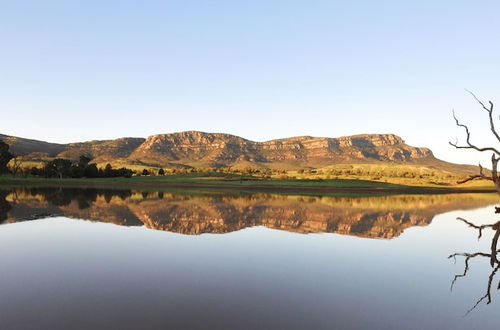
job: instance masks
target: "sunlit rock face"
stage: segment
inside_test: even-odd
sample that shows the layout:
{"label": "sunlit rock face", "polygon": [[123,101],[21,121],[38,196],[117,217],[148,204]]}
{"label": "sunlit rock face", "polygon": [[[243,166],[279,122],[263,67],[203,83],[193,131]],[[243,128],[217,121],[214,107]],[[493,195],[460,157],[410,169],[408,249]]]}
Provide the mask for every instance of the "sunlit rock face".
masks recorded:
{"label": "sunlit rock face", "polygon": [[311,163],[322,160],[330,160],[340,162],[367,160],[367,159],[383,161],[407,161],[419,158],[433,157],[431,150],[424,148],[416,148],[406,145],[400,137],[392,134],[361,135],[341,138],[296,137],[260,142],[249,141],[236,136],[225,134],[213,134],[191,131],[187,132],[151,136],[131,154],[130,158],[143,159],[148,159],[159,162],[164,161],[177,161],[181,160],[188,164],[192,161],[203,161],[229,165],[241,159],[252,162],[268,163],[291,160],[306,163]]}
{"label": "sunlit rock face", "polygon": [[89,156],[98,162],[118,160],[139,161],[164,166],[175,164],[187,166],[233,166],[253,164],[260,166],[285,165],[290,168],[309,166],[325,166],[333,163],[366,162],[375,161],[404,162],[435,159],[429,149],[408,146],[401,138],[393,134],[369,134],[335,138],[302,136],[274,140],[263,142],[255,142],[234,135],[218,133],[207,133],[195,131],[187,131],[178,133],[153,135],[147,138],[122,138],[114,140],[93,141],[65,144],[57,144],[0,135],[0,139],[4,140],[11,146],[11,150],[18,155],[44,154],[48,156],[76,159],[81,155]]}
{"label": "sunlit rock face", "polygon": [[55,190],[48,188],[42,189],[19,189],[3,194],[3,212],[0,216],[4,223],[9,223],[53,216],[63,216],[71,218],[111,223],[126,226],[144,226],[151,229],[194,235],[206,233],[227,233],[254,226],[264,226],[268,228],[300,233],[334,233],[374,238],[391,238],[399,236],[407,227],[424,226],[430,223],[435,215],[457,209],[475,208],[495,203],[498,197],[494,194],[414,195],[385,196],[352,198],[348,197],[313,197],[264,194],[240,195],[189,195],[158,192],[146,192],[85,189],[65,189]]}

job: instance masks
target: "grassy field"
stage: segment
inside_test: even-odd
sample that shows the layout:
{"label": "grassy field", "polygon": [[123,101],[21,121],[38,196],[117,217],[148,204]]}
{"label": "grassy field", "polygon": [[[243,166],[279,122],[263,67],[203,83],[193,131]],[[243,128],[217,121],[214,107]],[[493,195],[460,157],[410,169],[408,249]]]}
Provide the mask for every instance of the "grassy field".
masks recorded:
{"label": "grassy field", "polygon": [[79,186],[83,185],[113,187],[125,188],[134,186],[163,188],[167,187],[176,188],[191,188],[255,190],[317,191],[344,191],[348,190],[357,191],[365,191],[430,192],[443,190],[458,190],[479,191],[492,190],[493,186],[484,181],[482,185],[456,186],[398,184],[378,181],[357,179],[326,179],[318,178],[282,179],[273,177],[269,178],[263,178],[259,176],[246,176],[223,173],[186,173],[161,176],[135,176],[131,178],[120,178],[66,179],[48,179],[37,177],[13,177],[9,175],[0,177],[0,185],[54,185]]}
{"label": "grassy field", "polygon": [[[381,186],[389,184],[408,186],[439,187],[448,187],[483,188],[492,187],[491,182],[482,180],[469,182],[464,185],[457,186],[456,182],[464,179],[472,174],[476,174],[476,170],[472,166],[469,173],[457,173],[453,167],[448,168],[440,166],[411,164],[407,163],[375,163],[371,164],[336,164],[318,168],[310,168],[298,170],[260,169],[249,167],[244,169],[226,168],[215,169],[211,168],[163,168],[168,175],[163,177],[133,177],[134,182],[151,182],[168,183],[172,182],[179,183],[186,181],[190,183],[197,180],[202,180],[196,184],[204,184],[206,180],[211,181],[215,184],[227,184],[234,177],[238,178],[242,175],[249,176],[260,185],[272,184],[301,186],[308,185],[320,186],[337,184],[359,186],[368,184],[363,181],[376,182]],[[145,169],[156,175],[161,168],[144,164],[131,163],[124,161],[111,162],[112,168],[126,167],[140,174]],[[42,160],[36,161],[23,161],[22,168],[40,167],[44,164]],[[97,163],[98,168],[104,168],[107,163]],[[261,178],[268,180],[257,181]]]}
{"label": "grassy field", "polygon": [[379,182],[364,180],[337,179],[333,180],[311,179],[284,179],[274,178],[266,179],[254,176],[243,176],[234,174],[218,173],[185,173],[183,174],[177,174],[161,176],[135,176],[131,178],[125,178],[121,177],[115,178],[94,178],[90,179],[84,178],[73,179],[71,178],[57,179],[55,178],[49,179],[37,177],[29,177],[25,178],[20,176],[14,177],[7,175],[0,177],[0,184],[3,182],[41,182],[69,182],[82,183],[86,182],[105,183],[142,184],[185,184],[208,185],[217,185],[260,186],[287,186],[310,187],[403,187],[403,185],[397,185],[389,183]]}
{"label": "grassy field", "polygon": [[[416,186],[455,186],[457,182],[468,177],[468,174],[460,174],[450,171],[440,169],[430,166],[426,166],[414,164],[338,164],[314,170],[290,171],[286,174],[297,179],[308,178],[313,178],[330,179],[334,178],[367,180],[397,184]],[[471,181],[463,186],[470,187],[481,187],[492,186],[491,182],[483,181]]]}

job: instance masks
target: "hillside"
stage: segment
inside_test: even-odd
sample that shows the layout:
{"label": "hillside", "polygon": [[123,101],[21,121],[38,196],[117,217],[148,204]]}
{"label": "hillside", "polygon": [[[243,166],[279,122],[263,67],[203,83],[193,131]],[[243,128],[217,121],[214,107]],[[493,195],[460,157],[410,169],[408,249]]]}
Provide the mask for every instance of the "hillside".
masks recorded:
{"label": "hillside", "polygon": [[248,167],[292,170],[322,168],[343,164],[399,164],[423,166],[456,173],[468,174],[477,172],[474,166],[451,164],[435,158],[428,148],[413,147],[406,144],[402,138],[393,134],[366,134],[336,138],[303,136],[257,142],[228,134],[188,131],[177,133],[153,135],[147,138],[122,138],[118,139],[64,144],[58,144],[3,135],[0,138],[9,144],[13,153],[26,159],[38,159],[58,157],[76,159],[81,155],[88,155],[96,163],[111,162],[122,164],[136,164],[155,167],[228,167],[239,168]]}
{"label": "hillside", "polygon": [[41,141],[10,136],[0,134],[0,140],[2,140],[10,146],[10,151],[17,156],[22,156],[29,155],[34,156],[37,154],[44,155],[50,157],[55,157],[65,149],[65,145],[63,144],[52,143]]}

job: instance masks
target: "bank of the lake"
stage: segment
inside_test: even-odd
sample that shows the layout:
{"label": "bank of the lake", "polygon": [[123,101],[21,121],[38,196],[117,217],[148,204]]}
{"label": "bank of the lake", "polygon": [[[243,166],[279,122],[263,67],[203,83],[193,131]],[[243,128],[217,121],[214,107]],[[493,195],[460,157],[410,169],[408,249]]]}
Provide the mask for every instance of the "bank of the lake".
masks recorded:
{"label": "bank of the lake", "polygon": [[50,186],[83,187],[130,188],[136,187],[162,189],[201,189],[275,192],[332,193],[419,193],[423,194],[430,193],[474,193],[495,192],[495,187],[486,185],[480,186],[440,186],[436,185],[432,186],[403,185],[376,181],[348,179],[305,180],[283,179],[265,179],[257,177],[243,177],[235,175],[222,175],[218,173],[211,174],[187,174],[160,176],[136,176],[129,178],[70,178],[56,179],[52,178],[0,176],[0,186]]}

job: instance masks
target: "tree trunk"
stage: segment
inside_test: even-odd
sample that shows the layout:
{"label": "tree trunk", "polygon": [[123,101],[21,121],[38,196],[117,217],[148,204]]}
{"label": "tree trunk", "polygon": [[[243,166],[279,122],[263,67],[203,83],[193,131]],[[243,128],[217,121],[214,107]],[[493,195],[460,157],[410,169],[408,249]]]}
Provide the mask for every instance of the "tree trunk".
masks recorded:
{"label": "tree trunk", "polygon": [[495,157],[495,154],[493,154],[492,157],[492,181],[494,182],[496,190],[500,195],[500,179],[498,175],[498,171],[497,169],[498,163],[500,159]]}

